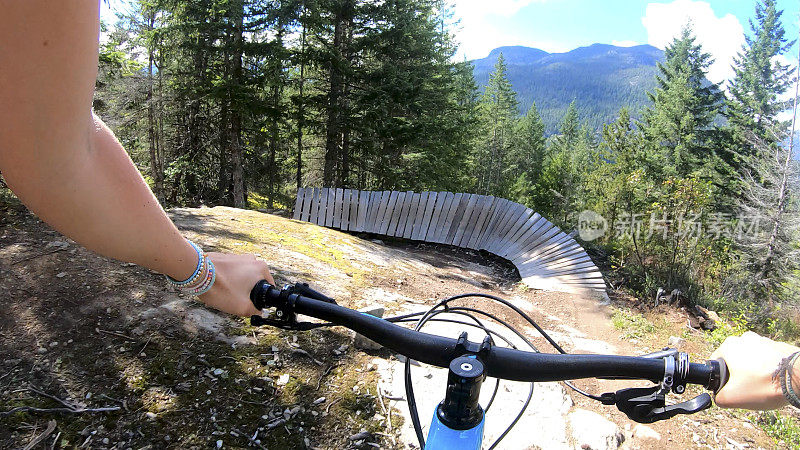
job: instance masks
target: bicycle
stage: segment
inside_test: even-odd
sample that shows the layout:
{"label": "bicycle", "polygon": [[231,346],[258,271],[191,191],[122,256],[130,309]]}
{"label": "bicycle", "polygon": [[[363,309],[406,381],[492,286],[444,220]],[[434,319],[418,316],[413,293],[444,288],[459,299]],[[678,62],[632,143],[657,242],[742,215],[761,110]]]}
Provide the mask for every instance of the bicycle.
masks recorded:
{"label": "bicycle", "polygon": [[[534,382],[561,381],[577,392],[606,405],[614,405],[632,420],[641,423],[650,423],[671,418],[679,414],[693,414],[711,407],[711,397],[707,392],[679,404],[666,405],[666,395],[670,392],[680,395],[686,391],[687,384],[696,384],[716,393],[728,381],[727,367],[723,360],[713,360],[702,363],[691,363],[686,353],[667,348],[661,351],[638,357],[610,355],[568,354],[532,319],[517,307],[504,299],[487,294],[462,294],[442,300],[427,311],[382,319],[338,305],[335,301],[302,283],[290,284],[279,289],[262,280],[252,289],[250,297],[257,310],[271,309],[270,317],[251,316],[252,326],[274,326],[282,329],[302,331],[331,326],[343,326],[405,356],[405,388],[411,419],[421,448],[430,450],[457,449],[479,450],[482,446],[485,414],[494,399],[501,379],[531,383],[529,395],[519,414],[489,448],[495,448],[522,416],[531,402]],[[445,398],[437,405],[426,440],[420,422],[410,374],[411,360],[449,369]],[[468,307],[449,305],[455,300],[475,297],[488,299],[505,305],[534,327],[560,354],[542,353],[520,332],[494,314]],[[656,384],[650,387],[627,388],[599,395],[584,392],[568,381],[582,378],[623,379],[648,380]],[[456,339],[421,332],[426,323],[437,321],[454,323],[481,329],[486,335],[480,343],[468,340],[466,331]],[[519,350],[509,339],[489,328],[476,316],[482,316],[504,325],[529,346],[532,351]],[[480,391],[486,377],[497,378],[492,397],[485,409],[478,403]],[[443,314],[453,314],[468,318],[471,322],[436,317]],[[297,322],[298,313],[326,322]],[[413,330],[395,324],[417,321]],[[495,339],[499,339],[511,347],[497,346]]]}

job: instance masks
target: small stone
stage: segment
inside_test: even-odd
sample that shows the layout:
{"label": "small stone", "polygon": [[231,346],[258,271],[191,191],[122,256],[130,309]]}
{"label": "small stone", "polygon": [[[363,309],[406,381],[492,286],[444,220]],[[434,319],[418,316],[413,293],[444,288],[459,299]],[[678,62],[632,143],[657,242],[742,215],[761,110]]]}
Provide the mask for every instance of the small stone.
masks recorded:
{"label": "small stone", "polygon": [[109,438],[105,438],[101,440],[104,445],[108,445],[110,442]]}
{"label": "small stone", "polygon": [[645,425],[639,424],[634,427],[633,432],[633,437],[640,439],[650,439],[660,441],[662,436],[656,431],[650,427]]}
{"label": "small stone", "polygon": [[218,369],[214,369],[213,374],[217,376],[221,375],[224,371],[222,369],[216,368]]}
{"label": "small stone", "polygon": [[92,394],[93,393],[89,392],[85,395],[85,399],[90,399],[92,398]]}
{"label": "small stone", "polygon": [[48,345],[52,348],[57,346],[60,344],[56,341],[52,342]]}
{"label": "small stone", "polygon": [[43,347],[39,347],[38,349],[37,347],[36,353],[41,354],[43,354],[47,352],[47,349]]}
{"label": "small stone", "polygon": [[347,438],[351,441],[356,441],[368,439],[373,436],[370,433],[366,431],[362,431],[358,433],[350,436]]}
{"label": "small stone", "polygon": [[276,384],[279,386],[284,386],[288,383],[290,379],[290,375],[288,374],[284,374],[280,376]]}
{"label": "small stone", "polygon": [[312,402],[312,405],[318,405],[325,402],[326,401],[326,397],[320,397]]}
{"label": "small stone", "polygon": [[67,272],[61,272],[56,275],[57,278],[62,278],[66,276],[67,274]]}
{"label": "small stone", "polygon": [[211,390],[207,390],[206,393],[206,395],[211,395]]}
{"label": "small stone", "polygon": [[685,339],[675,336],[670,336],[668,342],[668,346],[671,348],[681,349],[682,347],[685,343]]}
{"label": "small stone", "polygon": [[223,445],[223,441],[221,440],[217,440],[216,443],[216,448],[218,449],[222,448]]}
{"label": "small stone", "polygon": [[146,412],[145,415],[148,420],[152,420],[156,419],[157,415],[155,413],[151,412]]}
{"label": "small stone", "polygon": [[572,431],[572,435],[576,443],[583,448],[590,448],[594,450],[610,450],[617,449],[624,440],[624,435],[617,425],[599,414],[591,411],[580,409],[576,409],[568,415],[569,421]]}

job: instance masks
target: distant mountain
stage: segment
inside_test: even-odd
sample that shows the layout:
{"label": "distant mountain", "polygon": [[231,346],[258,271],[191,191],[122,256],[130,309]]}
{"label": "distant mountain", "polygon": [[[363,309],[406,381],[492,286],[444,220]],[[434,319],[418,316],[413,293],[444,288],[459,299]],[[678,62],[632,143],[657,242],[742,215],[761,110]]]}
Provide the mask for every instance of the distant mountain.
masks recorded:
{"label": "distant mountain", "polygon": [[492,51],[488,57],[473,61],[476,81],[482,89],[487,82],[499,55],[502,53],[508,66],[508,76],[517,94],[521,113],[525,113],[534,101],[547,127],[548,135],[557,132],[558,126],[570,103],[575,99],[581,119],[594,129],[601,129],[603,124],[614,121],[621,106],[628,106],[635,118],[648,103],[646,92],[654,90],[657,71],[656,63],[664,59],[663,51],[651,46],[620,47],[604,44],[594,44],[564,53],[551,53],[538,49],[519,46],[501,47]]}

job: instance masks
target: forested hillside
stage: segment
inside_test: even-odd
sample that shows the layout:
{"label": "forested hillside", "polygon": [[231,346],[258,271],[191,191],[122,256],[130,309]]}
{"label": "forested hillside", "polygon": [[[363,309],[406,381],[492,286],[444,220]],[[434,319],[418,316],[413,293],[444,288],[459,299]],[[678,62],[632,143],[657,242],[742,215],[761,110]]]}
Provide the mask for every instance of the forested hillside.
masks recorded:
{"label": "forested hillside", "polygon": [[[791,157],[793,123],[782,120],[793,106],[784,99],[794,91],[794,68],[782,64],[793,45],[773,0],[758,0],[727,93],[705,79],[711,60],[688,24],[663,53],[646,46],[623,49],[598,44],[561,55],[517,47],[503,49],[475,64],[455,62],[452,14],[441,0],[396,0],[389,2],[290,0],[267,2],[255,0],[141,0],[115,24],[106,24],[94,110],[110,124],[165,205],[226,205],[255,208],[289,207],[298,187],[313,186],[408,190],[445,190],[488,194],[523,203],[566,230],[580,229],[583,210],[599,214],[605,235],[585,244],[613,287],[649,301],[660,290],[680,290],[688,301],[723,310],[743,323],[774,335],[797,335],[798,261],[797,168]],[[525,89],[516,77],[538,77]]]}
{"label": "forested hillside", "polygon": [[539,49],[524,47],[503,47],[493,50],[488,57],[473,61],[475,78],[480,87],[485,86],[500,54],[505,57],[508,73],[508,78],[517,94],[521,113],[526,112],[535,100],[548,134],[556,133],[560,122],[571,102],[577,100],[578,115],[591,129],[600,130],[604,124],[612,122],[622,107],[626,106],[637,119],[648,102],[646,93],[654,88],[658,62],[663,61],[663,51],[648,45],[625,47],[602,44],[594,44],[564,53],[551,54]]}

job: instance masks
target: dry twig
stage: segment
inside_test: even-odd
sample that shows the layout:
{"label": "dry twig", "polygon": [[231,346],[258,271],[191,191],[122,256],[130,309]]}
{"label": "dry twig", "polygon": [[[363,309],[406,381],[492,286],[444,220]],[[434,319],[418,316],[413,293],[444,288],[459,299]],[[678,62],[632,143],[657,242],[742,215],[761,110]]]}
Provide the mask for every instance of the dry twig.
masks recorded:
{"label": "dry twig", "polygon": [[30,412],[53,413],[70,413],[75,414],[91,412],[104,412],[117,411],[121,409],[120,407],[85,408],[79,408],[72,404],[71,404],[64,400],[31,387],[30,386],[27,390],[51,399],[65,406],[60,408],[41,408],[25,406],[14,408],[8,411],[0,412],[0,417],[7,416],[19,412]]}
{"label": "dry twig", "polygon": [[111,335],[123,338],[132,341],[137,341],[134,338],[127,336],[123,334],[112,331],[104,330],[97,328],[96,327],[96,331],[100,333]]}
{"label": "dry twig", "polygon": [[50,436],[55,429],[57,424],[55,420],[50,420],[45,431],[40,435],[35,437],[29,444],[25,446],[23,450],[30,450]]}

